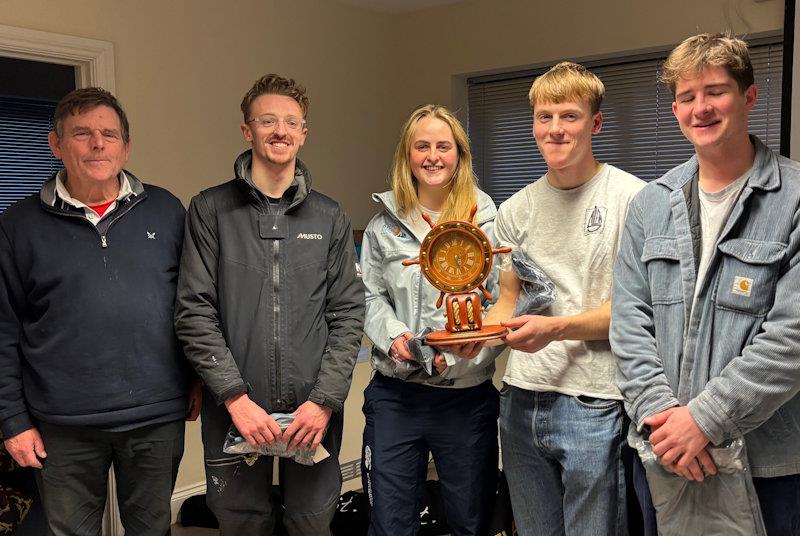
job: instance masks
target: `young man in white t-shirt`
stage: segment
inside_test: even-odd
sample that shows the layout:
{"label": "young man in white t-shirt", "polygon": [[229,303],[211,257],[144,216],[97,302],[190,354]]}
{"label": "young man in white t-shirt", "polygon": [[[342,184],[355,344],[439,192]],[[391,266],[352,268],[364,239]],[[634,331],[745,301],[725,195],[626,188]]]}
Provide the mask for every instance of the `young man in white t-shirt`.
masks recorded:
{"label": "young man in white t-shirt", "polygon": [[642,181],[612,166],[598,162],[592,153],[592,137],[600,133],[602,122],[600,107],[605,87],[597,77],[580,65],[563,61],[535,80],[529,94],[533,115],[533,136],[549,168],[546,174],[501,204],[495,224],[496,246],[508,246],[538,264],[556,284],[557,299],[544,314],[512,317],[522,284],[507,258],[502,260],[500,297],[484,321],[488,324],[500,322],[513,329],[504,340],[512,348],[502,390],[500,423],[503,464],[509,483],[515,520],[521,534],[618,535],[627,533],[625,482],[621,456],[625,433],[622,397],[615,383],[616,364],[608,342],[612,269],[630,199],[645,185]]}

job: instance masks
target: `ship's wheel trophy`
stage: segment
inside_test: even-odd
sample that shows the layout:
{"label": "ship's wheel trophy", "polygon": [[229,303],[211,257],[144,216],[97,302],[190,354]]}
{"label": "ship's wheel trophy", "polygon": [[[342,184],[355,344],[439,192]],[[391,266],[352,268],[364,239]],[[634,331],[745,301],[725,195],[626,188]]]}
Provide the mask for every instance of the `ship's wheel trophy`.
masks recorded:
{"label": "ship's wheel trophy", "polygon": [[[425,344],[440,346],[458,345],[495,339],[505,336],[508,329],[500,325],[482,325],[481,293],[489,301],[493,300],[492,296],[482,285],[489,275],[495,254],[511,252],[511,248],[506,247],[493,249],[486,234],[477,226],[472,223],[478,207],[473,205],[468,221],[447,221],[434,225],[430,217],[423,212],[422,216],[432,228],[422,241],[419,258],[401,262],[405,266],[419,264],[423,275],[433,286],[441,291],[436,306],[440,309],[444,299],[446,306],[447,329],[429,333],[425,339]],[[477,288],[481,294],[472,291]]]}

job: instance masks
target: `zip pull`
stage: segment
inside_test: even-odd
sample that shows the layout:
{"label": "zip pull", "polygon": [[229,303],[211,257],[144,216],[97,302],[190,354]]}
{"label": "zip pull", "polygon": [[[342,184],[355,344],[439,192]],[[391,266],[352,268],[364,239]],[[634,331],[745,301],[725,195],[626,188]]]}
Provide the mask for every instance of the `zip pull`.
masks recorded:
{"label": "zip pull", "polygon": [[107,248],[108,245],[107,240],[105,235],[101,235],[101,245],[103,248]]}

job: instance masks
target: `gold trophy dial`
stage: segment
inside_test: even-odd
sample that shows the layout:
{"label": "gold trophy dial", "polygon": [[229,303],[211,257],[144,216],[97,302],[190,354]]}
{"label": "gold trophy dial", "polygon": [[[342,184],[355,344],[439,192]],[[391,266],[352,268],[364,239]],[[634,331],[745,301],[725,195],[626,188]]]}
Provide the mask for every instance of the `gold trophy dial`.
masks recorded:
{"label": "gold trophy dial", "polygon": [[433,286],[446,293],[462,292],[470,290],[481,284],[487,278],[492,262],[491,247],[484,233],[474,225],[464,222],[451,221],[435,226],[424,239],[421,250],[420,262],[423,273]]}

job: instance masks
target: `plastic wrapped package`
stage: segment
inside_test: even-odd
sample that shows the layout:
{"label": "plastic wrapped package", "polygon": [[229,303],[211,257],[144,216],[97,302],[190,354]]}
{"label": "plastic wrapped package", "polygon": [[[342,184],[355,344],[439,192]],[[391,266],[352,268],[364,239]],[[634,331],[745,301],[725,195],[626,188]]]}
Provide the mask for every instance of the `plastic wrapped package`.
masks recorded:
{"label": "plastic wrapped package", "polygon": [[707,450],[717,466],[717,475],[709,475],[701,482],[691,481],[669,471],[660,464],[650,442],[631,425],[628,437],[629,445],[636,449],[643,464],[656,513],[659,536],[696,536],[716,534],[730,536],[767,536],[747,459],[745,442],[743,438],[734,439],[720,446],[708,446]]}
{"label": "plastic wrapped package", "polygon": [[542,269],[520,251],[515,250],[511,254],[511,260],[514,271],[521,282],[521,288],[515,309],[514,316],[540,314],[555,301],[557,294],[555,285]]}
{"label": "plastic wrapped package", "polygon": [[[271,444],[260,445],[256,447],[251,446],[241,435],[233,424],[231,425],[224,441],[223,452],[227,454],[250,454],[282,457],[291,459],[303,465],[312,466],[315,462],[327,458],[329,454],[321,444],[313,450],[303,446],[290,447],[288,442],[278,440]],[[295,420],[295,414],[279,413],[273,413],[269,415],[275,420],[283,431]]]}

